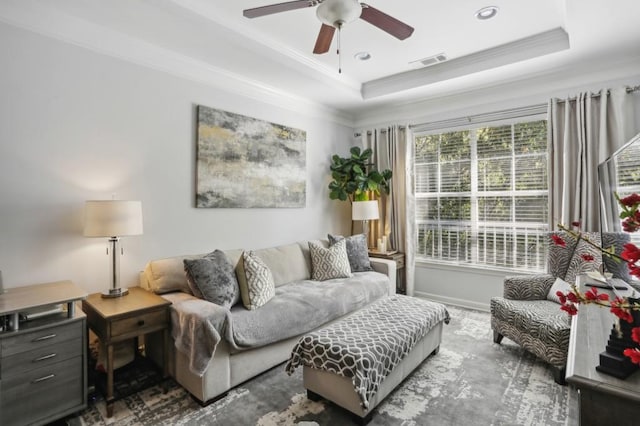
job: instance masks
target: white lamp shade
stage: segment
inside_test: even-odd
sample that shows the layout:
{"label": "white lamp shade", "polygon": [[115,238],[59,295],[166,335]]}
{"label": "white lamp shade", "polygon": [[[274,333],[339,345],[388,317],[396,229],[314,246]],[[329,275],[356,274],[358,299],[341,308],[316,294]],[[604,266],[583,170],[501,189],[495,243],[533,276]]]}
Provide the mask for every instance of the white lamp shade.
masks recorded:
{"label": "white lamp shade", "polygon": [[372,200],[370,201],[357,201],[353,202],[352,207],[352,220],[368,220],[379,219],[378,200]]}
{"label": "white lamp shade", "polygon": [[92,200],[86,202],[85,206],[84,227],[84,236],[89,237],[114,237],[134,235],[139,235],[143,234],[142,210],[140,201],[104,200]]}

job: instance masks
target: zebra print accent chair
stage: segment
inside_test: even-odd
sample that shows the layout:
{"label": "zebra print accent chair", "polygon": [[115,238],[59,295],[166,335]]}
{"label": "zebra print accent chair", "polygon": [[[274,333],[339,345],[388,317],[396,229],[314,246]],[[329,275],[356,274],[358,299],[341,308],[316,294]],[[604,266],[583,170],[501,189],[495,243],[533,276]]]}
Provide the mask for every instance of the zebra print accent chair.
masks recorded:
{"label": "zebra print accent chair", "polygon": [[[551,232],[548,239],[547,273],[522,276],[510,276],[505,278],[503,288],[503,297],[492,297],[490,307],[494,342],[500,344],[504,335],[552,366],[554,380],[559,384],[566,385],[565,378],[571,319],[566,312],[560,310],[559,304],[547,299],[547,295],[556,278],[561,278],[570,283],[574,283],[577,276],[588,271],[599,269],[603,261],[600,251],[581,240],[579,241],[564,232]],[[617,254],[621,252],[623,244],[629,241],[629,234],[615,233],[582,233],[593,242],[607,247],[614,246]],[[628,281],[629,277],[626,266],[605,257],[604,262],[607,269],[615,277]],[[554,234],[562,237],[566,243],[566,247],[561,247],[554,244],[552,238]],[[585,253],[591,254],[595,260],[586,263],[580,255]]]}

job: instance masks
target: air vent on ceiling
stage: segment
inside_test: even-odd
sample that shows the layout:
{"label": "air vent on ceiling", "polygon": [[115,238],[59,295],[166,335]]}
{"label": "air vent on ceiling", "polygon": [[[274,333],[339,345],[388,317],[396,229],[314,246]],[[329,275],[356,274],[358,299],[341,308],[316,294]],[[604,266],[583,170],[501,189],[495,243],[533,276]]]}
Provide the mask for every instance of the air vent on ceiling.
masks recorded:
{"label": "air vent on ceiling", "polygon": [[416,68],[427,67],[439,63],[443,62],[447,60],[445,53],[441,53],[425,58],[408,63],[412,66]]}

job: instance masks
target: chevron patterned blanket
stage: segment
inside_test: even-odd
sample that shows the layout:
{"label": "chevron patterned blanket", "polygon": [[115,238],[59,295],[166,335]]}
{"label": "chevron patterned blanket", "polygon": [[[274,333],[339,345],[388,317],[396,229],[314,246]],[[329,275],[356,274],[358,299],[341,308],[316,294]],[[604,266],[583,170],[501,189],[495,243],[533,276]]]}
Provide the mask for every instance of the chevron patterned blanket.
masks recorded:
{"label": "chevron patterned blanket", "polygon": [[384,378],[392,371],[413,348],[418,341],[427,334],[432,327],[442,321],[449,323],[449,315],[444,305],[408,296],[396,295],[381,299],[352,315],[331,325],[302,336],[294,348],[285,368],[288,374],[292,374],[297,366],[304,366],[333,373],[351,379],[355,390],[361,399],[362,406],[367,409],[371,398],[375,395]]}

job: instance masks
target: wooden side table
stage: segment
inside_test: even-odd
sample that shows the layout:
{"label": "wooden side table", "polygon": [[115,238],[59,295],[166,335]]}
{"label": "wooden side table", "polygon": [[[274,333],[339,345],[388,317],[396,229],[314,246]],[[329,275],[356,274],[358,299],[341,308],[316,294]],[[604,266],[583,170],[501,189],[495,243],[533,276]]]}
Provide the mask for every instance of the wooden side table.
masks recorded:
{"label": "wooden side table", "polygon": [[397,293],[402,294],[406,294],[405,273],[405,254],[401,252],[390,252],[384,253],[373,250],[369,250],[369,257],[388,259],[389,260],[394,260],[396,263],[396,289]]}
{"label": "wooden side table", "polygon": [[162,297],[138,287],[129,288],[129,295],[117,298],[103,298],[101,293],[90,294],[82,303],[82,309],[86,313],[88,326],[98,337],[107,350],[106,370],[107,378],[106,393],[107,417],[112,417],[114,401],[114,343],[137,337],[157,331],[163,331],[163,346],[164,350],[163,371],[163,378],[167,379],[168,375],[167,361],[168,357],[168,333],[170,321],[168,306],[172,303]]}

